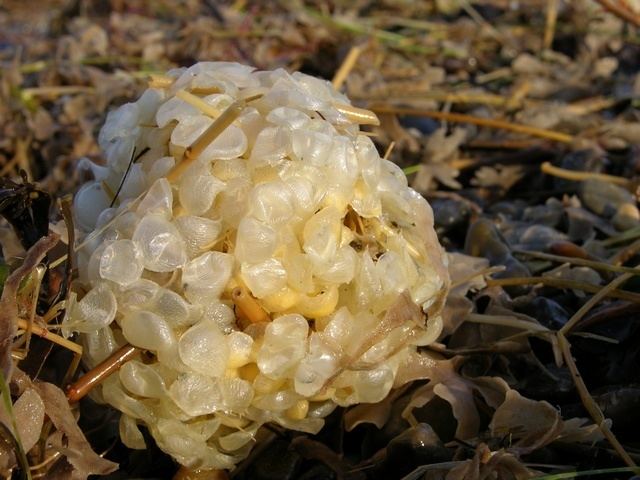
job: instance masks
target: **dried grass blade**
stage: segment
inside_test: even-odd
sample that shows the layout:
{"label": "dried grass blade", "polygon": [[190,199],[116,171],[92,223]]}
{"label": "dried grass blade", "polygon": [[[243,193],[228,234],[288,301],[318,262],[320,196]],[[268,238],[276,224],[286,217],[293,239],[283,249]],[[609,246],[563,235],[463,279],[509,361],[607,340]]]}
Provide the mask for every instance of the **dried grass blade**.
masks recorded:
{"label": "dried grass blade", "polygon": [[591,396],[581,376],[570,351],[570,344],[563,334],[559,331],[558,336],[559,346],[577,389],[583,404],[596,424],[623,461],[630,467],[636,467],[635,463],[606,424],[604,415],[596,403]]}
{"label": "dried grass blade", "polygon": [[543,252],[539,252],[524,250],[518,250],[516,249],[512,252],[519,254],[560,263],[565,263],[589,267],[596,270],[607,271],[617,273],[624,273],[634,275],[640,275],[640,268],[627,267],[609,264],[610,263],[602,262],[575,257],[571,257],[560,255],[548,254]]}
{"label": "dried grass blade", "polygon": [[[587,283],[551,277],[510,277],[512,278],[494,279],[487,279],[487,286],[519,286],[540,284],[553,287],[567,289],[580,290],[591,293],[598,293],[602,288],[601,286]],[[608,297],[621,299],[631,301],[635,303],[640,303],[640,294],[623,290],[613,289],[607,292]]]}
{"label": "dried grass blade", "polygon": [[513,123],[501,120],[483,118],[465,114],[402,107],[398,107],[385,105],[373,105],[369,108],[377,113],[387,113],[391,114],[421,116],[442,120],[461,123],[468,123],[493,128],[501,129],[556,141],[563,143],[573,143],[574,137],[568,134],[530,126],[526,125]]}

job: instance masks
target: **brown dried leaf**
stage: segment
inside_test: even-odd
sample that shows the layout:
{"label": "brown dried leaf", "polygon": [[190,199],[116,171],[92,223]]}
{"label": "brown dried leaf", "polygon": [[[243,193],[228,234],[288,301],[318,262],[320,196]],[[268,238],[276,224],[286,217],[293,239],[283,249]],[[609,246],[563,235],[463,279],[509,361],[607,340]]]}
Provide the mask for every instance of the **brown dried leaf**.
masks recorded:
{"label": "brown dried leaf", "polygon": [[482,443],[477,447],[473,458],[451,469],[445,478],[447,480],[472,480],[495,479],[509,479],[522,480],[532,478],[540,473],[529,469],[517,458],[512,454],[503,450],[492,452],[486,444]]}
{"label": "brown dried leaf", "polygon": [[466,130],[460,127],[455,128],[451,134],[447,136],[447,131],[443,126],[429,136],[425,144],[422,163],[421,167],[413,181],[411,186],[418,191],[422,193],[432,190],[434,181],[437,181],[453,189],[458,189],[462,187],[455,179],[459,174],[458,170],[449,165],[449,162],[457,158],[459,154],[459,147],[465,140],[467,136]]}
{"label": "brown dried leaf", "polygon": [[557,440],[568,442],[591,442],[603,439],[600,431],[596,425],[586,425],[588,420],[580,418],[575,418],[563,421],[558,411],[546,401],[537,401],[524,398],[516,390],[510,390],[507,394],[504,402],[496,411],[489,427],[492,435],[498,437],[510,435],[517,441],[511,449],[520,453],[529,453]]}
{"label": "brown dried leaf", "polygon": [[549,443],[558,437],[563,428],[563,423],[558,411],[546,401],[537,401],[524,398],[516,390],[509,390],[506,395],[505,401],[496,411],[490,424],[490,431],[493,436],[502,437],[510,435],[519,441],[513,446],[523,452],[530,452]]}
{"label": "brown dried leaf", "polygon": [[35,382],[33,386],[44,402],[46,414],[59,432],[63,433],[67,439],[67,446],[63,452],[67,460],[74,468],[71,478],[75,480],[85,480],[89,475],[96,474],[102,475],[110,473],[119,468],[117,464],[102,458],[93,451],[79,427],[72,413],[68,402],[62,390],[52,384],[44,382]]}
{"label": "brown dried leaf", "polygon": [[470,290],[478,290],[486,286],[486,282],[481,272],[488,268],[489,264],[488,260],[484,258],[475,257],[455,252],[447,253],[448,263],[448,269],[451,280],[452,287],[447,297],[445,305],[442,312],[443,328],[440,337],[441,339],[453,333],[464,321],[467,315],[473,311],[474,306],[473,302],[465,297]]}
{"label": "brown dried leaf", "polygon": [[380,429],[385,425],[388,420],[395,402],[406,390],[406,386],[392,391],[386,398],[379,402],[370,404],[365,403],[354,406],[347,411],[344,416],[345,431],[350,431],[359,425],[367,423],[373,424]]}
{"label": "brown dried leaf", "polygon": [[420,150],[420,144],[418,140],[401,125],[396,115],[390,114],[379,114],[380,123],[380,127],[375,131],[379,131],[382,139],[388,138],[387,139],[396,143],[396,148],[400,151],[408,150],[410,152],[415,153]]}
{"label": "brown dried leaf", "polygon": [[508,191],[512,187],[524,176],[524,169],[518,165],[497,165],[494,167],[484,166],[477,170],[474,177],[471,181],[472,185],[488,188],[497,187],[504,191]]}
{"label": "brown dried leaf", "polygon": [[454,357],[449,360],[438,361],[432,371],[429,383],[417,389],[403,412],[403,417],[413,423],[417,423],[412,413],[414,409],[422,407],[437,396],[445,400],[451,404],[453,414],[457,421],[456,437],[463,440],[475,437],[478,433],[480,418],[474,400],[474,391],[478,392],[485,400],[487,404],[494,407],[501,402],[506,393],[510,390],[505,381],[498,377],[481,377],[469,379],[463,377],[456,372],[462,361],[462,357]]}

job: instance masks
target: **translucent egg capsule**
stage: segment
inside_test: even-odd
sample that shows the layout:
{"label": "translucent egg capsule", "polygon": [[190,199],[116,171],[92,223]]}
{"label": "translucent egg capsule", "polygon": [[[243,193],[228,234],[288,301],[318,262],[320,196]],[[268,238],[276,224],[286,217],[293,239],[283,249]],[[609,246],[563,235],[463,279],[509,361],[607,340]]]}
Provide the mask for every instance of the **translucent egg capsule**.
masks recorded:
{"label": "translucent egg capsule", "polygon": [[121,322],[123,335],[130,343],[144,349],[153,351],[168,350],[177,342],[176,337],[173,331],[169,325],[163,318],[156,314],[149,311],[142,310],[138,311],[134,310],[123,318]]}
{"label": "translucent egg capsule", "polygon": [[234,262],[232,255],[219,252],[207,252],[202,255],[190,261],[183,267],[182,280],[187,298],[197,303],[201,303],[207,299],[214,299],[220,296],[231,276],[233,268]]}
{"label": "translucent egg capsule", "polygon": [[77,303],[73,303],[67,311],[66,317],[63,323],[64,328],[72,331],[83,332],[93,332],[105,328],[114,320],[117,310],[117,302],[115,296],[106,283],[100,283],[92,289]]}
{"label": "translucent egg capsule", "polygon": [[135,229],[132,239],[139,245],[142,254],[143,264],[146,269],[155,272],[168,272],[184,265],[187,259],[186,246],[177,228],[163,216],[156,214],[149,214],[142,218]]}
{"label": "translucent egg capsule", "polygon": [[184,363],[200,374],[212,377],[220,377],[225,372],[229,355],[229,349],[225,336],[214,322],[210,320],[203,320],[189,329],[180,337],[179,344],[179,351],[180,357]]}
{"label": "translucent egg capsule", "polygon": [[101,256],[99,268],[100,275],[103,279],[112,281],[121,286],[127,286],[139,279],[143,270],[142,255],[136,243],[131,240],[124,239],[114,241],[106,246]]}
{"label": "translucent egg capsule", "polygon": [[218,220],[213,220],[208,218],[190,215],[186,215],[175,218],[175,223],[186,244],[188,256],[191,258],[201,253],[208,248],[211,248],[218,239],[221,233],[222,227],[222,223]]}
{"label": "translucent egg capsule", "polygon": [[308,324],[306,319],[300,315],[292,314],[279,317],[269,324],[265,331],[263,343],[258,353],[257,360],[261,372],[272,378],[279,378],[287,374],[302,358],[306,352],[307,346]]}

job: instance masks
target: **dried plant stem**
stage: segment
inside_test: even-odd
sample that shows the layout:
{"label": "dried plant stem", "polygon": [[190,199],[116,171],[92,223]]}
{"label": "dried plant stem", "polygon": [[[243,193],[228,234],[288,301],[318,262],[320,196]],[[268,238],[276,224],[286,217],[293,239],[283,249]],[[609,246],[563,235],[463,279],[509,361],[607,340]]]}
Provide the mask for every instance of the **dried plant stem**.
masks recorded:
{"label": "dried plant stem", "polygon": [[564,143],[571,143],[575,137],[563,133],[515,123],[501,120],[483,118],[465,114],[402,107],[398,107],[386,105],[375,105],[370,108],[375,112],[402,115],[424,116],[426,117],[460,123],[468,123],[493,128],[501,129],[556,141]]}
{"label": "dried plant stem", "polygon": [[395,141],[391,141],[388,146],[384,154],[383,159],[388,160],[396,144],[396,142]]}
{"label": "dried plant stem", "polygon": [[602,246],[609,247],[616,244],[638,239],[640,236],[640,227],[634,227],[619,234],[611,237],[603,241]]}
{"label": "dried plant stem", "polygon": [[610,12],[623,20],[632,24],[637,27],[640,27],[640,17],[632,11],[628,9],[616,2],[612,0],[596,0],[604,9]]}
{"label": "dried plant stem", "polygon": [[250,323],[267,322],[271,320],[268,314],[246,288],[242,287],[236,287],[232,292],[232,300],[244,318]]}
{"label": "dried plant stem", "polygon": [[610,258],[609,261],[612,265],[620,265],[624,263],[636,254],[640,249],[640,238],[624,248],[620,249],[617,253]]}
{"label": "dried plant stem", "polygon": [[586,99],[581,100],[571,103],[566,106],[567,111],[574,115],[580,116],[599,111],[609,108],[615,105],[619,101],[613,98],[599,97],[591,97]]}
{"label": "dried plant stem", "polygon": [[46,329],[35,324],[29,325],[29,321],[22,319],[17,319],[17,327],[26,331],[29,329],[34,334],[48,340],[69,350],[81,356],[83,350],[81,346],[63,337],[53,333]]}
{"label": "dried plant stem", "polygon": [[543,40],[543,47],[546,51],[551,47],[555,35],[555,31],[557,22],[558,6],[558,0],[547,0],[546,19],[545,26],[545,30]]}
{"label": "dried plant stem", "polygon": [[508,110],[514,110],[524,103],[526,97],[531,89],[531,85],[530,82],[525,80],[515,87],[513,92],[507,99],[505,106]]}
{"label": "dried plant stem", "polygon": [[593,420],[621,458],[630,467],[636,467],[635,463],[606,424],[604,415],[596,403],[591,396],[581,376],[570,351],[570,344],[563,334],[559,332],[558,337],[559,345],[564,359],[568,367],[582,402]]}
{"label": "dried plant stem", "polygon": [[93,87],[74,85],[68,85],[66,86],[50,86],[27,88],[21,90],[22,95],[29,97],[39,96],[46,97],[55,97],[65,95],[88,93],[93,93],[96,89]]}
{"label": "dried plant stem", "polygon": [[582,306],[569,320],[560,330],[559,333],[564,335],[568,334],[571,330],[584,316],[587,313],[598,303],[623,284],[634,275],[626,273],[617,277],[605,286],[601,288],[586,302]]}
{"label": "dried plant stem", "polygon": [[43,279],[47,270],[44,265],[40,264],[31,273],[30,277],[33,284],[30,295],[29,294],[31,303],[30,308],[29,317],[26,323],[25,334],[25,352],[29,352],[31,336],[33,332],[34,320],[35,318],[37,305]]}
{"label": "dried plant stem", "polygon": [[521,319],[514,316],[506,315],[488,315],[484,314],[470,313],[465,318],[465,320],[474,323],[504,326],[536,332],[548,332],[549,329],[537,323]]}
{"label": "dried plant stem", "polygon": [[[602,286],[587,283],[551,277],[542,277],[516,277],[497,279],[487,279],[487,286],[520,286],[541,284],[552,287],[568,289],[580,290],[594,294],[602,290]],[[640,294],[616,289],[607,292],[608,297],[621,299],[631,301],[636,303],[640,303]]]}
{"label": "dried plant stem", "polygon": [[206,130],[195,140],[193,144],[186,149],[183,159],[169,172],[167,179],[171,182],[175,182],[202,152],[237,118],[246,106],[246,101],[239,100],[234,102],[222,112]]}
{"label": "dried plant stem", "polygon": [[450,284],[450,289],[453,289],[478,277],[484,277],[496,273],[504,271],[505,267],[501,265],[496,266],[490,266],[477,271],[471,272],[463,277],[458,279]]}
{"label": "dried plant stem", "polygon": [[91,391],[95,386],[99,384],[116,371],[125,363],[139,353],[139,349],[127,343],[102,362],[81,377],[67,388],[67,397],[70,402],[77,402]]}
{"label": "dried plant stem", "polygon": [[486,149],[510,149],[517,150],[531,148],[539,144],[539,142],[531,139],[517,140],[511,140],[507,139],[503,140],[486,140],[481,139],[477,140],[472,140],[466,144],[469,148]]}
{"label": "dried plant stem", "polygon": [[335,74],[332,80],[333,87],[337,90],[340,90],[346,79],[356,64],[358,59],[363,51],[364,50],[362,46],[355,45],[352,46],[344,60]]}
{"label": "dried plant stem", "polygon": [[[349,96],[353,99],[364,100],[368,101],[404,102],[411,100],[420,99],[433,100],[444,103],[459,104],[479,104],[499,107],[503,107],[509,103],[510,99],[504,96],[490,93],[480,93],[472,91],[459,91],[453,92],[441,90],[430,90],[416,89],[408,91],[407,90],[401,91],[391,90],[387,92],[371,94],[364,92],[360,92]],[[533,106],[541,104],[540,100],[522,99],[522,104],[526,106]]]}
{"label": "dried plant stem", "polygon": [[600,173],[581,171],[577,171],[565,169],[553,166],[550,162],[544,162],[541,166],[541,171],[546,174],[565,179],[575,181],[581,181],[593,179],[605,181],[611,183],[625,187],[630,187],[631,183],[629,179],[622,177]]}
{"label": "dried plant stem", "polygon": [[[62,454],[60,451],[56,450],[48,457],[40,463],[39,464],[31,465],[29,470],[33,471],[41,469],[48,465],[55,460],[61,456]],[[38,478],[45,475],[44,474],[34,475],[33,478]]]}
{"label": "dried plant stem", "polygon": [[620,266],[613,264],[586,259],[577,257],[573,257],[549,254],[541,252],[521,250],[514,250],[515,253],[541,259],[562,263],[566,263],[589,267],[598,270],[619,273],[625,273],[633,275],[640,275],[640,269],[636,268]]}

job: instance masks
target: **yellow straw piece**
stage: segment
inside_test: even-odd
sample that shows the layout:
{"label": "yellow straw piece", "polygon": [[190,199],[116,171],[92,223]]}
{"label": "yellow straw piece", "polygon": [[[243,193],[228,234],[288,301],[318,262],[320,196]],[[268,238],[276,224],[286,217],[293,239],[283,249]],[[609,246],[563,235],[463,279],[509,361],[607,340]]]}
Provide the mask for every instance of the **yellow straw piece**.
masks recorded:
{"label": "yellow straw piece", "polygon": [[83,351],[81,346],[58,335],[33,323],[30,326],[28,321],[23,319],[18,319],[17,322],[18,328],[26,331],[28,329],[34,334],[61,346],[79,355],[82,355]]}
{"label": "yellow straw piece", "polygon": [[216,118],[223,112],[205,102],[203,99],[185,90],[179,90],[175,96],[179,98],[188,103],[199,110],[203,113],[211,117]]}
{"label": "yellow straw piece", "polygon": [[371,125],[378,126],[380,125],[380,121],[376,114],[372,111],[360,108],[345,104],[334,104],[334,106],[337,110],[348,118],[352,122],[364,125]]}
{"label": "yellow straw piece", "polygon": [[350,50],[345,58],[343,62],[335,74],[332,83],[335,89],[339,90],[350,73],[356,64],[358,59],[364,49],[360,46],[352,46]]}

